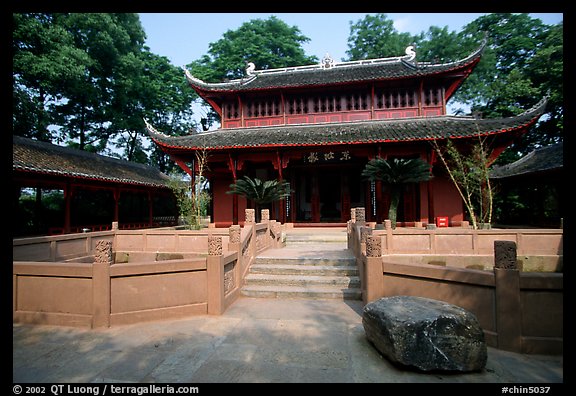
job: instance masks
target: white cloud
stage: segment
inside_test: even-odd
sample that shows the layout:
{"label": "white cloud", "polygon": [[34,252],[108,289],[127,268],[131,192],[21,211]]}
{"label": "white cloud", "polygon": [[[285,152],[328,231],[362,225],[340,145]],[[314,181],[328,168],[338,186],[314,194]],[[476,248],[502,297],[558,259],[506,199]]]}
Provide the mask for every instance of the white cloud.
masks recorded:
{"label": "white cloud", "polygon": [[399,32],[407,32],[411,31],[410,27],[413,23],[412,18],[408,17],[400,17],[402,18],[397,18],[393,19],[393,25],[395,29]]}

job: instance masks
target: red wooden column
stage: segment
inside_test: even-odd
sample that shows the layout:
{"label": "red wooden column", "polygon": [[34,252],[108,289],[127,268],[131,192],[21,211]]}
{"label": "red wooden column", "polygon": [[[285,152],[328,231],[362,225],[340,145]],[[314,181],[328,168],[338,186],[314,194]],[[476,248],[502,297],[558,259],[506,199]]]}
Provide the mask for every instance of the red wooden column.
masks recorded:
{"label": "red wooden column", "polygon": [[[232,212],[232,222],[234,226],[238,224],[238,194],[232,194],[232,205],[233,203]],[[232,156],[229,152],[229,169],[231,170],[234,184],[237,182],[237,159],[232,157]]]}

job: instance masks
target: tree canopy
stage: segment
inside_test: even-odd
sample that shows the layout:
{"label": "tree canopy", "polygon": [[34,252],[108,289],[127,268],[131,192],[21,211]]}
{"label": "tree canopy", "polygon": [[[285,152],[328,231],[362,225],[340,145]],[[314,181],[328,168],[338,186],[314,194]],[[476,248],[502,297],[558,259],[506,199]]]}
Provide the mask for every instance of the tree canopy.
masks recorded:
{"label": "tree canopy", "polygon": [[[167,133],[179,135],[198,129],[191,106],[198,97],[187,85],[180,69],[170,64],[167,58],[154,54],[144,45],[146,36],[137,14],[110,13],[14,13],[12,39],[13,61],[13,134],[70,145],[83,149],[159,166],[162,171],[169,172],[174,165],[144,134],[143,117]],[[503,117],[519,114],[549,94],[547,111],[535,127],[501,156],[497,163],[510,162],[535,148],[563,140],[563,24],[547,25],[527,14],[496,13],[484,15],[465,26],[460,32],[449,31],[447,27],[432,26],[426,31],[416,35],[398,31],[386,14],[368,15],[350,24],[347,60],[402,56],[407,45],[416,45],[417,61],[451,61],[463,58],[472,52],[487,34],[488,44],[478,65],[453,97],[453,101],[484,117]],[[195,76],[209,82],[218,82],[244,76],[247,62],[253,62],[258,70],[318,63],[318,58],[306,54],[301,46],[310,40],[295,26],[290,26],[273,15],[267,19],[254,19],[224,33],[221,39],[210,44],[208,53],[186,66]],[[204,128],[217,119],[214,112],[201,122]]]}
{"label": "tree canopy", "polygon": [[[169,63],[168,59],[151,53],[144,45],[145,35],[137,14],[115,13],[37,13],[23,14],[14,13],[13,18],[13,133],[40,140],[66,144],[84,150],[114,155],[138,162],[148,162],[149,158],[143,137],[144,125],[142,118],[146,117],[158,125],[170,126],[176,133],[194,126],[191,116],[190,106],[196,95],[186,87],[181,71]],[[109,150],[115,146],[120,149],[121,154]]]}
{"label": "tree canopy", "polygon": [[[310,39],[302,34],[299,28],[295,26],[290,26],[273,15],[267,19],[254,19],[244,23],[237,29],[225,32],[220,40],[210,43],[208,53],[187,65],[193,75],[207,82],[217,82],[244,77],[248,63],[252,63],[260,70],[318,63],[318,57],[306,55],[302,47]],[[219,120],[216,112],[210,108],[207,112],[207,117],[203,122],[206,128]]]}
{"label": "tree canopy", "polygon": [[464,58],[477,48],[486,34],[488,42],[481,59],[474,71],[465,81],[452,98],[453,103],[469,107],[472,112],[486,118],[513,116],[526,110],[537,103],[544,97],[549,95],[546,113],[534,127],[499,158],[498,164],[510,162],[538,147],[563,141],[563,24],[547,25],[540,20],[527,14],[495,13],[482,16],[468,24],[459,32],[449,31],[447,27],[432,26],[425,32],[415,35],[398,32],[385,14],[369,15],[351,25],[347,53],[352,60],[380,57],[402,56],[407,45],[416,45],[417,61],[448,62]]}
{"label": "tree canopy", "polygon": [[301,45],[311,40],[303,35],[298,27],[290,26],[273,15],[267,19],[254,19],[242,24],[238,29],[225,32],[220,40],[210,43],[208,53],[187,66],[195,76],[210,82],[220,82],[226,79],[240,78],[246,75],[245,70],[249,62],[254,63],[257,69],[268,69],[317,63],[318,59],[314,56],[307,56]]}

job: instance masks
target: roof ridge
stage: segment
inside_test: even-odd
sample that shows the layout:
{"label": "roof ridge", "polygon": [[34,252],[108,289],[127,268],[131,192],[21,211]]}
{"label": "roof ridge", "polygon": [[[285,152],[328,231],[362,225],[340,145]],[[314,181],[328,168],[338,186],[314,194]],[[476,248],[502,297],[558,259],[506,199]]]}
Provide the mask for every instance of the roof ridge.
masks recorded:
{"label": "roof ridge", "polygon": [[22,145],[34,145],[41,148],[43,147],[48,149],[55,150],[69,154],[83,157],[100,158],[106,161],[112,161],[125,163],[132,166],[142,167],[156,169],[153,166],[124,159],[78,149],[73,147],[65,146],[30,138],[14,135],[12,136],[20,141]]}
{"label": "roof ridge", "polygon": [[[334,62],[330,57],[328,62],[321,61],[320,63],[307,65],[293,66],[278,68],[258,70],[254,70],[254,64],[250,62],[246,71],[248,76],[223,82],[210,83],[193,76],[191,72],[184,67],[182,67],[189,82],[199,85],[209,87],[224,87],[237,84],[243,85],[251,83],[260,76],[284,73],[335,70],[333,69],[338,69],[379,65],[390,63],[399,63],[413,70],[424,69],[436,67],[443,67],[465,63],[479,55],[484,49],[487,44],[487,36],[485,35],[484,39],[479,47],[466,57],[458,60],[444,63],[420,62],[415,62],[415,55],[412,44],[406,48],[406,55],[394,57],[376,58],[361,60]],[[409,48],[413,49],[409,54]]]}

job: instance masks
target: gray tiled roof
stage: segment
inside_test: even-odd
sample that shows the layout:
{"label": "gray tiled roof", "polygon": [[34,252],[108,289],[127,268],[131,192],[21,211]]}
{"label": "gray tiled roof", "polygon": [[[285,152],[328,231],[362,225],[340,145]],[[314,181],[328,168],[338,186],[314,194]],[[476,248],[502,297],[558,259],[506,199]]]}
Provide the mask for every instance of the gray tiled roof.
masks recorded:
{"label": "gray tiled roof", "polygon": [[13,171],[29,172],[39,174],[46,174],[127,184],[160,187],[166,187],[169,177],[158,170],[146,165],[105,156],[17,136],[13,136]]}
{"label": "gray tiled roof", "polygon": [[177,137],[173,137],[157,132],[148,124],[149,135],[163,148],[188,149],[207,149],[246,148],[288,146],[324,146],[329,145],[418,141],[449,138],[458,138],[501,133],[523,127],[537,120],[543,113],[546,103],[545,98],[531,109],[515,117],[492,119],[478,119],[467,117],[445,115],[434,117],[424,117],[337,123],[286,125],[262,127],[229,128]]}
{"label": "gray tiled roof", "polygon": [[400,58],[394,58],[379,62],[374,60],[343,63],[328,69],[316,68],[287,68],[276,71],[261,71],[245,78],[223,83],[207,83],[194,77],[187,73],[187,78],[191,86],[201,92],[230,92],[258,90],[292,87],[307,87],[350,83],[354,82],[392,80],[440,74],[464,68],[479,60],[485,45],[485,41],[478,49],[466,58],[454,62],[437,64],[429,63],[413,63]]}
{"label": "gray tiled roof", "polygon": [[516,161],[512,163],[494,168],[491,172],[490,177],[494,179],[498,179],[529,174],[563,168],[563,142],[559,143],[537,149]]}

